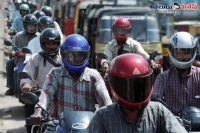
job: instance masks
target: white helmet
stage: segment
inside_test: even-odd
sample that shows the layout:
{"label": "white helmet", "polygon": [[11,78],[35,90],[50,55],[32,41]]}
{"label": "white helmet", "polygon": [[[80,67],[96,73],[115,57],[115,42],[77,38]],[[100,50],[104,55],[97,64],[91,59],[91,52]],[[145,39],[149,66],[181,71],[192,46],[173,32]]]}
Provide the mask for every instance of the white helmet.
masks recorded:
{"label": "white helmet", "polygon": [[195,59],[197,50],[196,47],[196,43],[193,36],[187,32],[177,32],[170,38],[169,49],[169,57],[171,61],[177,68],[182,69],[187,69],[192,66],[193,63]]}

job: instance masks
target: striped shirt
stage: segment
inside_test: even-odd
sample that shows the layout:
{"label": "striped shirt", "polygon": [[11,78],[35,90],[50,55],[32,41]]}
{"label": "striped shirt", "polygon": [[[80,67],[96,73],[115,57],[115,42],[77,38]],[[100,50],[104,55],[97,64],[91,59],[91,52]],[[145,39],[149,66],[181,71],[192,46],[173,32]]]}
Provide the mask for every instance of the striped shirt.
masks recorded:
{"label": "striped shirt", "polygon": [[184,128],[178,121],[174,115],[164,106],[160,103],[156,102],[149,102],[149,103],[146,108],[142,111],[137,122],[132,122],[126,119],[124,115],[122,113],[119,104],[115,103],[111,105],[102,108],[97,111],[94,115],[86,131],[86,133],[187,133],[187,132]]}
{"label": "striped shirt", "polygon": [[170,110],[176,115],[183,109],[186,107],[191,106],[200,107],[200,99],[195,98],[196,95],[200,95],[200,68],[193,66],[191,68],[190,74],[186,77],[180,77],[178,74],[178,72],[175,67],[172,67],[168,70],[164,72],[157,76],[154,86],[154,92],[152,93],[157,93],[160,99],[161,98],[165,97],[164,98],[165,103],[169,106],[169,110]]}
{"label": "striped shirt", "polygon": [[49,73],[46,78],[45,82],[42,88],[44,90],[41,92],[39,104],[45,109],[49,106],[51,99],[52,101],[50,109],[50,114],[52,117],[57,119],[60,114],[61,113],[65,110],[73,111],[95,111],[95,104],[97,104],[98,103],[100,107],[112,104],[110,97],[104,82],[101,76],[97,70],[89,68],[86,67],[86,68],[79,78],[75,83],[72,78],[66,69],[62,67],[57,67],[59,68],[53,68]]}

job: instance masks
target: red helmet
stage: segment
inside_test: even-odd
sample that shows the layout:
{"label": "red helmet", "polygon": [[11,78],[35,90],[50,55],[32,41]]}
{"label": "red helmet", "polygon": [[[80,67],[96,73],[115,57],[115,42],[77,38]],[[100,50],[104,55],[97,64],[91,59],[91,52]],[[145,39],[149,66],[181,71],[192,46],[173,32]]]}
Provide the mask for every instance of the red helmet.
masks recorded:
{"label": "red helmet", "polygon": [[131,25],[128,19],[124,18],[119,18],[115,20],[113,24],[113,33],[115,37],[116,40],[121,41],[126,41],[127,37],[129,37],[131,29]]}
{"label": "red helmet", "polygon": [[151,76],[152,72],[153,72],[148,63],[141,55],[130,53],[126,53],[128,54],[123,54],[118,56],[111,61],[111,63],[109,71],[109,81],[113,94],[113,95],[121,106],[128,109],[135,110],[141,109],[145,107],[148,103],[149,99],[151,98],[152,90]]}

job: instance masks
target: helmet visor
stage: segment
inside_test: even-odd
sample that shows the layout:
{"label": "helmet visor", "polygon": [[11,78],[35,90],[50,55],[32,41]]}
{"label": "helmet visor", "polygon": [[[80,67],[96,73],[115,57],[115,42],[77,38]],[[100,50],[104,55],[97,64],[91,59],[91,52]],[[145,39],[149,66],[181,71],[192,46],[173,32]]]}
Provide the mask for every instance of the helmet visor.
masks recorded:
{"label": "helmet visor", "polygon": [[112,89],[116,92],[118,96],[122,98],[124,100],[131,103],[140,103],[144,101],[148,98],[152,88],[151,85],[151,75],[145,76],[147,77],[135,78],[131,78],[119,77],[113,74],[111,74],[110,77],[110,81],[112,85]]}
{"label": "helmet visor", "polygon": [[61,52],[62,58],[66,60],[69,64],[74,65],[78,65],[76,66],[81,65],[86,62],[86,61],[89,57],[89,51],[65,51],[61,50]]}
{"label": "helmet visor", "polygon": [[25,29],[28,33],[33,33],[37,32],[37,24],[26,24]]}
{"label": "helmet visor", "polygon": [[128,29],[123,28],[119,28],[113,27],[113,32],[114,34],[122,37],[127,36],[130,34],[130,28]]}
{"label": "helmet visor", "polygon": [[47,28],[54,28],[54,24],[48,24],[50,25],[45,24],[47,25],[43,24],[40,23],[39,26],[39,30],[42,31]]}
{"label": "helmet visor", "polygon": [[196,51],[196,47],[192,48],[179,48],[169,47],[169,49],[171,53],[172,57],[178,61],[182,62],[186,62],[190,61],[194,58]]}

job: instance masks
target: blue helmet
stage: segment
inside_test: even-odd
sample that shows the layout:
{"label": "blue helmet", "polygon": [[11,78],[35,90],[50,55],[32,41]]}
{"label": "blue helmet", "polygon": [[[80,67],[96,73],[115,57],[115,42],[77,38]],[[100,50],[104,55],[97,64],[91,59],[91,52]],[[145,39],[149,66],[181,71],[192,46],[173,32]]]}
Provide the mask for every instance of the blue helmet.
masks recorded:
{"label": "blue helmet", "polygon": [[89,60],[90,52],[90,48],[89,44],[86,39],[82,36],[77,34],[74,34],[67,36],[63,42],[60,48],[61,58],[62,56],[62,61],[64,65],[64,67],[70,72],[68,73],[75,74],[81,74],[84,70],[88,64]]}

